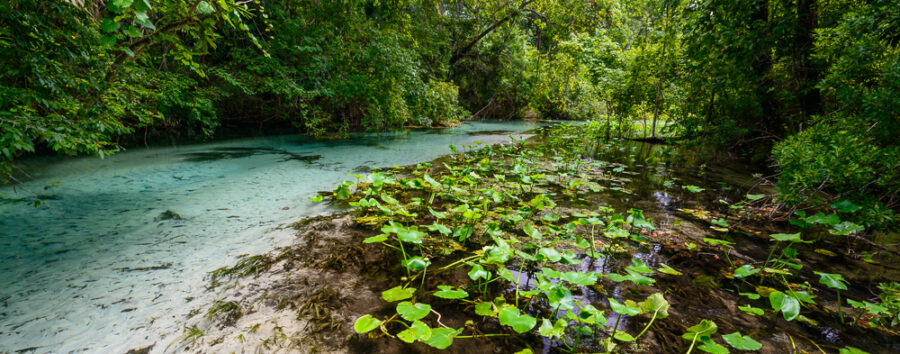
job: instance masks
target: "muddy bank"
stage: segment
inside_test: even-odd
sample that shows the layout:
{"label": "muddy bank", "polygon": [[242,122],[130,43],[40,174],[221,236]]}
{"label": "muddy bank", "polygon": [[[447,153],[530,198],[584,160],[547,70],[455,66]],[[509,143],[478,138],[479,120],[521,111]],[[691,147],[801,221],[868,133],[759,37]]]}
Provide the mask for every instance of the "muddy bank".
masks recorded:
{"label": "muddy bank", "polygon": [[[375,248],[365,249],[362,241],[378,232],[356,224],[348,213],[341,213],[302,220],[295,225],[297,237],[295,244],[266,255],[251,257],[227,270],[211,274],[209,290],[217,293],[217,301],[194,310],[187,322],[184,335],[167,347],[166,351],[205,353],[226,352],[289,352],[308,353],[431,352],[435,350],[423,344],[408,344],[387,338],[372,339],[354,332],[353,321],[366,313],[387,313],[394,307],[382,299],[381,292],[395,285],[391,260],[397,257],[391,252],[382,252]],[[451,353],[495,352],[500,353],[522,346],[508,339],[459,341],[447,351]],[[465,326],[466,316],[454,316],[454,310],[437,307],[444,315],[440,322],[456,327]],[[453,277],[465,277],[465,273],[451,272],[427,281],[440,282]]]}

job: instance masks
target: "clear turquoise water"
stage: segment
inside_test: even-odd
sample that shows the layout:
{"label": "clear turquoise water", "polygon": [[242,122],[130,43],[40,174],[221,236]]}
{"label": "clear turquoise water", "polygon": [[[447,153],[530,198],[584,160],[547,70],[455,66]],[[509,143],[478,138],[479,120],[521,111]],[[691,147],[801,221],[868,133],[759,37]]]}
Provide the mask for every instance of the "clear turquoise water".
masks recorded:
{"label": "clear turquoise water", "polygon": [[[323,204],[313,204],[306,199],[317,191],[332,189],[339,181],[367,167],[387,167],[427,161],[450,152],[448,145],[505,142],[538,125],[521,122],[471,122],[459,127],[439,131],[411,131],[379,135],[363,134],[342,140],[318,141],[296,136],[278,136],[175,147],[140,149],[119,153],[103,160],[94,158],[43,158],[24,161],[24,170],[32,177],[18,187],[0,187],[0,346],[0,352],[39,347],[34,352],[123,352],[130,348],[156,343],[155,350],[162,350],[181,330],[178,325],[195,303],[204,299],[205,273],[233,263],[239,255],[261,253],[289,243],[295,236],[280,228],[297,219],[331,211]],[[160,220],[159,215],[170,210],[182,216],[181,220]],[[25,204],[38,196],[46,203],[36,208]]]}

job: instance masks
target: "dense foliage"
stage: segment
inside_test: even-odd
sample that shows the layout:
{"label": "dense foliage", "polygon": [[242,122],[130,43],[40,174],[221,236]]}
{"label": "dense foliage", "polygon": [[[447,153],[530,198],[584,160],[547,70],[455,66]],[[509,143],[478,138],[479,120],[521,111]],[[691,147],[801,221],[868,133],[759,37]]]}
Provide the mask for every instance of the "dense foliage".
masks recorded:
{"label": "dense foliage", "polygon": [[900,108],[900,7],[895,0],[792,1],[750,0],[659,1],[491,0],[487,1],[373,0],[314,1],[310,0],[211,1],[165,0],[56,0],[41,2],[14,0],[0,4],[0,113],[2,166],[8,172],[15,157],[37,150],[104,155],[126,145],[157,139],[206,139],[223,132],[256,133],[284,129],[319,135],[361,130],[382,131],[408,126],[447,126],[468,118],[514,119],[519,118],[588,119],[602,117],[607,136],[663,134],[772,161],[778,171],[779,201],[792,205],[826,205],[849,198],[870,210],[860,221],[871,226],[892,224],[898,204]]}

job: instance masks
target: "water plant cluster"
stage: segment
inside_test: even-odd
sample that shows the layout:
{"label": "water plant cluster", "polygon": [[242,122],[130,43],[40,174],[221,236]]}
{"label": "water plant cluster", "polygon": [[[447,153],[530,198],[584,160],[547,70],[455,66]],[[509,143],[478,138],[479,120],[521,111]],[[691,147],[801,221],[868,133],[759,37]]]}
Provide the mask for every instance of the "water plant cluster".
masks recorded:
{"label": "water plant cluster", "polygon": [[[477,143],[460,150],[451,146],[455,154],[436,162],[369,174],[340,184],[329,198],[352,207],[356,222],[381,232],[362,241],[369,247],[382,247],[396,253],[396,283],[387,285],[381,294],[391,311],[362,315],[353,323],[354,331],[372,337],[387,337],[410,343],[421,342],[438,349],[448,348],[457,340],[494,337],[519,337],[531,344],[539,337],[556,350],[574,352],[607,352],[640,350],[647,345],[642,341],[657,322],[666,320],[672,308],[664,293],[645,291],[661,278],[686,276],[664,262],[653,267],[636,255],[638,250],[671,242],[640,209],[618,210],[597,203],[598,192],[615,188],[622,193],[630,193],[616,182],[627,173],[621,165],[592,159],[592,152],[609,142],[602,141],[603,122],[580,125],[559,125],[543,129],[538,143],[515,140],[510,144],[487,146]],[[691,210],[721,234],[722,238],[704,238],[701,246],[691,242],[679,244],[680,252],[720,251],[727,263],[721,268],[729,287],[740,294],[739,309],[748,314],[817,325],[817,318],[831,318],[846,326],[873,327],[894,336],[900,312],[897,283],[881,284],[882,293],[875,302],[841,297],[848,284],[841,274],[804,269],[801,250],[825,237],[846,237],[862,230],[861,226],[840,218],[860,208],[849,201],[835,205],[832,213],[800,214],[792,222],[801,232],[770,234],[770,253],[765,260],[731,260],[733,241],[729,240],[730,222],[754,216],[750,205],[766,196],[750,194],[742,201],[730,206],[733,214],[715,216],[702,210]],[[731,350],[757,351],[764,346],[749,333],[720,333],[713,318],[698,318],[683,331],[682,343],[666,343],[693,352],[727,353]],[[448,316],[447,310],[469,317],[462,326],[449,326],[441,321]],[[822,288],[836,295],[837,303],[820,299]],[[679,189],[701,194],[704,188],[684,184]],[[622,285],[637,287],[635,292],[611,291]],[[859,349],[845,346],[840,353],[864,353]],[[808,282],[809,273],[815,274],[818,284]],[[637,321],[631,327],[622,325],[625,321]],[[324,195],[309,199],[320,202]],[[612,266],[597,267],[598,261]],[[665,185],[677,189],[673,181]]]}

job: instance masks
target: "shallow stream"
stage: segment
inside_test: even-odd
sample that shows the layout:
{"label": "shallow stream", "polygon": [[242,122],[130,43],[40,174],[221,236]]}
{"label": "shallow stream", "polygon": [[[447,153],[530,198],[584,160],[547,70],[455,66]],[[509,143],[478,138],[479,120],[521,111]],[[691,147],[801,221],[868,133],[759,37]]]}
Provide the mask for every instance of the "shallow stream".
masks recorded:
{"label": "shallow stream", "polygon": [[[458,127],[440,130],[421,130],[384,134],[361,134],[338,140],[313,140],[297,136],[282,136],[148,149],[138,148],[103,159],[46,157],[23,160],[24,183],[0,188],[0,352],[77,352],[120,353],[180,335],[180,324],[191,308],[205,296],[203,278],[210,270],[233,264],[239,255],[263,253],[291,242],[294,233],[281,227],[297,219],[326,212],[329,207],[306,200],[320,190],[330,190],[350,173],[363,173],[374,167],[415,164],[449,153],[448,145],[490,144],[509,141],[509,136],[522,137],[538,124],[519,122],[471,122]],[[38,200],[44,203],[36,208],[28,204]]]}

